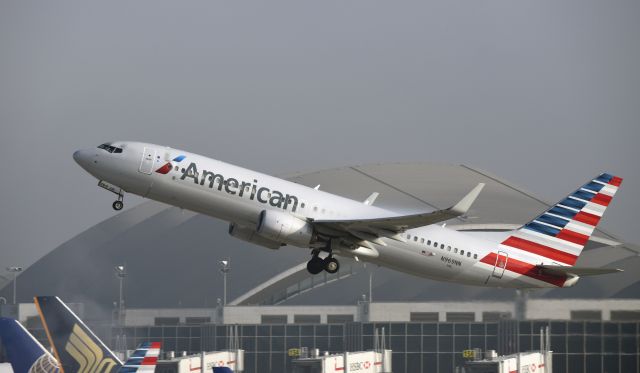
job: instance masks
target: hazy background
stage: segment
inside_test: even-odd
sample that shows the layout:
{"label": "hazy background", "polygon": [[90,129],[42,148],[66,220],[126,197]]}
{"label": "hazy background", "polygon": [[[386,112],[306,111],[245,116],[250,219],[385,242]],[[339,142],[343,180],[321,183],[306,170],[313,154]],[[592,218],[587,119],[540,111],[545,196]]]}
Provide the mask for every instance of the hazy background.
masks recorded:
{"label": "hazy background", "polygon": [[[110,206],[114,198],[72,161],[72,151],[115,139],[147,141],[184,149],[275,174],[373,162],[432,161],[469,164],[493,173],[553,202],[596,173],[607,170],[626,179],[604,222],[604,227],[626,241],[639,242],[640,124],[640,1],[403,1],[292,1],[288,2],[184,1],[0,1],[0,234],[0,276],[7,265],[27,266],[63,242],[115,213]],[[126,207],[142,199],[126,196]]]}

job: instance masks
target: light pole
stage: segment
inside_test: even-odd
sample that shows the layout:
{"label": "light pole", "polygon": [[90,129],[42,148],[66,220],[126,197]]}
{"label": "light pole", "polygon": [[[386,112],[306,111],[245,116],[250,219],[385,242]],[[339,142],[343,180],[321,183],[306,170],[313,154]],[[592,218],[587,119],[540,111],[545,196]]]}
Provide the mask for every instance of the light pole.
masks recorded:
{"label": "light pole", "polygon": [[223,275],[223,306],[226,306],[227,302],[227,274],[230,270],[231,269],[230,258],[225,258],[227,259],[221,260],[218,263],[220,267],[220,270]]}
{"label": "light pole", "polygon": [[116,275],[119,280],[119,291],[118,314],[118,320],[119,326],[123,327],[124,321],[124,306],[123,289],[123,285],[124,279],[127,275],[125,265],[118,265],[114,267]]}
{"label": "light pole", "polygon": [[6,268],[7,271],[13,273],[13,302],[14,306],[16,303],[16,298],[17,285],[16,287],[17,281],[17,277],[19,272],[23,271],[23,268],[18,266],[11,266]]}

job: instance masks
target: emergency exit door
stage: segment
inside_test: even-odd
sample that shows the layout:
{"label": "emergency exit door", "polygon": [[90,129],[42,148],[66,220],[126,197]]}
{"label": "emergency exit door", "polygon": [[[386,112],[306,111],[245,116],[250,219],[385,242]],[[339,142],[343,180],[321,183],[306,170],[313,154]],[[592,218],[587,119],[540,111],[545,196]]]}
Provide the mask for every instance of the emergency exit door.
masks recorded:
{"label": "emergency exit door", "polygon": [[156,157],[156,153],[155,149],[145,147],[143,152],[142,157],[141,163],[139,168],[139,172],[146,174],[151,174],[153,169],[155,157]]}
{"label": "emergency exit door", "polygon": [[507,265],[508,259],[508,253],[502,251],[498,251],[493,271],[492,276],[498,278],[502,278],[503,275]]}

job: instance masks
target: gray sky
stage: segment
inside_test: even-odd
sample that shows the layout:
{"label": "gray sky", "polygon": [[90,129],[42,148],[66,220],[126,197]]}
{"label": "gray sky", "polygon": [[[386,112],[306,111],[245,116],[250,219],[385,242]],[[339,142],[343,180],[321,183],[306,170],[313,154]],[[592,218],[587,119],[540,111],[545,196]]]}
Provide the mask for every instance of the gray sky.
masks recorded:
{"label": "gray sky", "polygon": [[[76,234],[114,214],[111,208],[112,194],[98,189],[95,181],[72,161],[72,151],[114,139],[147,141],[177,147],[271,173],[284,173],[362,163],[400,161],[437,161],[468,164],[489,171],[553,202],[593,175],[605,170],[625,178],[622,189],[606,215],[603,227],[629,241],[639,243],[640,123],[640,1],[405,1],[236,2],[232,1],[20,1],[0,1],[0,170],[3,195],[0,199],[0,263],[27,265]],[[125,201],[129,207],[142,199],[127,197]]]}

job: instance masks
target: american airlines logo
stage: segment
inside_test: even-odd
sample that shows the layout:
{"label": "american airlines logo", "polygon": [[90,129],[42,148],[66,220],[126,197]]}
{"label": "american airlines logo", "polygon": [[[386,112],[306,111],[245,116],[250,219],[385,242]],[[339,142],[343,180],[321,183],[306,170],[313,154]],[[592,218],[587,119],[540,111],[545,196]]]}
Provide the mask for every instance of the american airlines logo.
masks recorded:
{"label": "american airlines logo", "polygon": [[241,198],[246,194],[250,200],[255,200],[261,203],[286,210],[290,208],[292,212],[296,211],[299,202],[298,198],[294,195],[285,194],[277,190],[271,190],[266,187],[262,187],[258,185],[258,180],[254,179],[253,182],[240,181],[232,177],[226,178],[221,174],[206,170],[199,172],[195,163],[191,162],[187,168],[182,170],[181,180],[192,179],[194,183],[213,189],[216,185],[219,192],[223,190],[228,194],[235,195]]}
{"label": "american airlines logo", "polygon": [[[171,162],[166,162],[162,167],[158,168],[155,172],[162,174],[166,174],[172,170],[173,166]],[[186,158],[186,156],[182,155],[180,155],[176,157],[171,161],[177,162],[180,162]]]}
{"label": "american airlines logo", "polygon": [[72,333],[67,342],[65,349],[79,365],[78,373],[110,372],[117,364],[112,358],[104,358],[102,350],[78,324],[75,324],[72,330]]}

